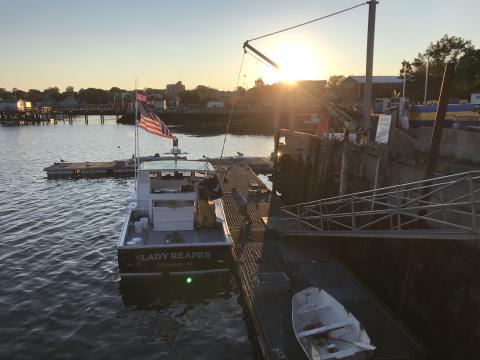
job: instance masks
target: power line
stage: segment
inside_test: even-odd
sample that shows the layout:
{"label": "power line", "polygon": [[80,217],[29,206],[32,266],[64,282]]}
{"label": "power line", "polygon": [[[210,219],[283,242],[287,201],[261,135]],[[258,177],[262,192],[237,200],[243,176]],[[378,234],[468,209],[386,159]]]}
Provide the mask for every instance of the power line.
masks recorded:
{"label": "power line", "polygon": [[296,25],[286,28],[270,33],[248,40],[249,42],[263,38],[274,35],[303,26],[310,24],[314,22],[328,18],[356,8],[368,4],[368,2],[363,2],[363,3],[332,13],[312,20]]}

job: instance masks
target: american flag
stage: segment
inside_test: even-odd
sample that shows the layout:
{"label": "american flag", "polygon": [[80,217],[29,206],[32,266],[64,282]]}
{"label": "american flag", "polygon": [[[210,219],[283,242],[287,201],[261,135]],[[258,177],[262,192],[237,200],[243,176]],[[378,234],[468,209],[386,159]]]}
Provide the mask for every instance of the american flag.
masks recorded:
{"label": "american flag", "polygon": [[141,94],[138,94],[137,92],[136,96],[136,100],[142,102],[146,102],[146,96]]}
{"label": "american flag", "polygon": [[140,112],[140,120],[137,126],[153,134],[167,138],[176,139],[168,128],[154,112],[148,108],[148,105],[143,103],[139,103],[138,108]]}

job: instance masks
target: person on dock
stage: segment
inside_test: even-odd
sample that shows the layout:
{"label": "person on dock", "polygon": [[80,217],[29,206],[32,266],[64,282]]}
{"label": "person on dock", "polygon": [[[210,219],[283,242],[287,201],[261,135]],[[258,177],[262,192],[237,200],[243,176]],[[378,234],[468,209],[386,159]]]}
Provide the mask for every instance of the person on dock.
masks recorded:
{"label": "person on dock", "polygon": [[[207,227],[212,228],[210,227],[215,227],[216,223],[215,221],[216,219],[209,205],[208,200],[208,193],[206,188],[202,186],[198,186],[198,227],[201,228]],[[208,225],[204,226],[204,222],[205,218],[207,220],[207,224]]]}
{"label": "person on dock", "polygon": [[244,221],[248,221],[249,224],[253,221],[248,213],[248,209],[247,207],[248,203],[246,199],[242,194],[238,192],[236,188],[232,188],[231,191],[231,195],[238,210]]}

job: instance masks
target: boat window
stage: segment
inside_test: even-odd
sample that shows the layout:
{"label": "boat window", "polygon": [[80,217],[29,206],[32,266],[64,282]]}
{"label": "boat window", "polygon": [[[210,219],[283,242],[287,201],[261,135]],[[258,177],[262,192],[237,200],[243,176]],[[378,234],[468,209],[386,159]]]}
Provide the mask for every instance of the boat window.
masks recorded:
{"label": "boat window", "polygon": [[203,178],[207,176],[207,173],[203,172],[195,172],[195,177],[201,177]]}
{"label": "boat window", "polygon": [[154,200],[153,203],[153,207],[162,207],[175,208],[188,207],[192,207],[195,205],[194,204],[193,200]]}
{"label": "boat window", "polygon": [[149,175],[150,178],[154,178],[158,176],[157,172],[150,172]]}
{"label": "boat window", "polygon": [[175,174],[175,179],[183,179],[184,176],[183,172],[180,171],[176,171]]}
{"label": "boat window", "polygon": [[168,179],[173,178],[175,174],[174,171],[162,171],[161,174],[162,179]]}

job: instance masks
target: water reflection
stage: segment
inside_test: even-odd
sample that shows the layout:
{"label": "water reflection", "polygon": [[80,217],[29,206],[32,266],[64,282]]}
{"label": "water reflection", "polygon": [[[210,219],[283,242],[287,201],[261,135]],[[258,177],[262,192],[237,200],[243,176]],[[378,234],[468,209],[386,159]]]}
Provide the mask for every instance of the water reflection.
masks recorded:
{"label": "water reflection", "polygon": [[194,304],[204,303],[214,299],[221,299],[228,300],[236,290],[235,281],[233,277],[230,273],[204,276],[190,276],[167,277],[162,278],[158,277],[139,279],[140,278],[125,279],[121,279],[119,289],[123,304],[127,307],[135,307],[140,310],[158,310],[167,307],[176,302],[182,302]]}

